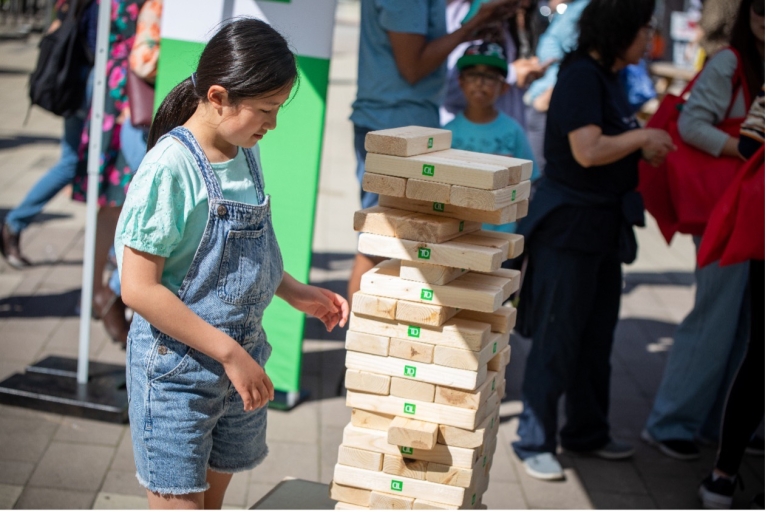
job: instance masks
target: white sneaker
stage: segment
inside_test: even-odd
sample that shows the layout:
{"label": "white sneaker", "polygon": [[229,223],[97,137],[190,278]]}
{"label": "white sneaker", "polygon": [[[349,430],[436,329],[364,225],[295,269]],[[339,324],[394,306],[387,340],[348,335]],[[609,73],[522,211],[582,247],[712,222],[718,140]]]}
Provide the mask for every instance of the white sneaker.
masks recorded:
{"label": "white sneaker", "polygon": [[529,457],[523,460],[523,465],[528,475],[541,480],[562,480],[565,476],[561,465],[552,453],[543,453]]}

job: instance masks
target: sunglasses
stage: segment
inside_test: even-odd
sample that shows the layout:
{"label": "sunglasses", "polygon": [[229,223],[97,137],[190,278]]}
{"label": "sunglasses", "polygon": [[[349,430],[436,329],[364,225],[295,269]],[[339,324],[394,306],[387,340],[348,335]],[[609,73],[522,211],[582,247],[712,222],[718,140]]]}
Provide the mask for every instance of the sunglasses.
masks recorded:
{"label": "sunglasses", "polygon": [[764,17],[765,13],[765,0],[753,0],[751,3],[751,8],[754,13],[760,17]]}
{"label": "sunglasses", "polygon": [[460,76],[465,79],[468,83],[475,84],[487,85],[491,85],[502,82],[504,81],[504,77],[497,73],[485,73],[473,71],[466,72],[462,72]]}

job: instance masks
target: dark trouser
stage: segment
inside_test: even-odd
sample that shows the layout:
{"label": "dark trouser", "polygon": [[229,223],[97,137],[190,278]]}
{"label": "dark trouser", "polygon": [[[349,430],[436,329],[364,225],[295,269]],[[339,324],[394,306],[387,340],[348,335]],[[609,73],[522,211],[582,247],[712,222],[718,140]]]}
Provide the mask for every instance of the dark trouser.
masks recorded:
{"label": "dark trouser", "polygon": [[541,112],[528,105],[526,108],[526,122],[528,139],[536,162],[541,173],[544,174],[546,164],[546,160],[544,156],[544,141],[546,128],[547,112]]}
{"label": "dark trouser", "polygon": [[532,348],[527,360],[522,391],[524,408],[520,418],[518,433],[520,440],[512,444],[516,454],[522,459],[545,452],[555,453],[557,445],[557,415],[559,398],[565,393],[567,423],[559,434],[564,448],[576,451],[589,451],[601,448],[610,441],[608,418],[611,348],[619,311],[621,288],[621,265],[615,253],[590,253],[548,246],[534,241],[530,248],[529,266],[525,286],[532,286],[532,304],[528,305],[533,313]]}
{"label": "dark trouser", "polygon": [[729,475],[735,475],[738,471],[744,452],[749,441],[761,422],[765,411],[765,288],[765,260],[751,260],[750,265],[749,288],[751,295],[751,320],[749,342],[746,355],[731,387],[727,401],[723,418],[720,446],[715,467]]}
{"label": "dark trouser", "polygon": [[378,205],[378,194],[364,191],[362,187],[363,176],[365,172],[365,163],[367,152],[365,149],[365,139],[368,132],[373,131],[369,128],[354,125],[354,146],[357,164],[356,169],[356,174],[360,188],[361,205],[363,209]]}

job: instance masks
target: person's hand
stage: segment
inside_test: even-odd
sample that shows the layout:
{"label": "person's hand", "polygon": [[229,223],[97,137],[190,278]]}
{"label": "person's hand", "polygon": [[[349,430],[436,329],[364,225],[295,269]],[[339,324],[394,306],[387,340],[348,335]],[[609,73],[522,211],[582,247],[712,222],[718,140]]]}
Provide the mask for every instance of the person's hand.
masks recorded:
{"label": "person's hand", "polygon": [[657,167],[663,162],[669,152],[676,149],[671,137],[666,131],[659,129],[650,129],[644,129],[646,140],[642,147],[643,158],[647,160],[652,166]]}
{"label": "person's hand", "polygon": [[546,70],[546,67],[541,65],[537,57],[533,57],[527,59],[523,58],[515,60],[511,65],[514,66],[517,78],[517,82],[516,83],[519,88],[526,88],[534,81],[543,76]]}
{"label": "person's hand", "polygon": [[550,87],[533,100],[532,106],[536,111],[541,112],[546,112],[548,111],[553,89],[554,88]]}
{"label": "person's hand", "polygon": [[300,284],[287,300],[291,306],[298,310],[315,317],[322,321],[329,333],[336,325],[342,327],[346,324],[349,314],[349,306],[347,301],[339,295],[329,290],[314,286],[308,285]]}
{"label": "person's hand", "polygon": [[466,35],[465,40],[470,40],[479,39],[478,35],[490,25],[497,25],[503,21],[503,18],[499,15],[509,11],[509,9],[517,6],[520,0],[493,0],[482,5],[474,16],[463,25],[462,29],[466,31]]}
{"label": "person's hand", "polygon": [[274,388],[272,382],[263,369],[239,344],[231,359],[223,363],[225,372],[243,401],[245,411],[251,411],[265,406],[267,402],[274,399]]}

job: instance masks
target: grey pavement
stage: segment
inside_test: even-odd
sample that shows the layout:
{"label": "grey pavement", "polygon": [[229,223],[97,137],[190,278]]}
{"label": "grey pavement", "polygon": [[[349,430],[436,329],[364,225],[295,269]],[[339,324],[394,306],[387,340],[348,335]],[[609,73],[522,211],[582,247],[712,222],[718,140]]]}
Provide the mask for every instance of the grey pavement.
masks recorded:
{"label": "grey pavement", "polygon": [[[507,397],[502,405],[503,421],[489,488],[483,500],[490,508],[603,508],[607,509],[697,508],[696,487],[713,463],[715,448],[705,447],[700,461],[676,462],[642,443],[638,437],[648,413],[665,364],[674,329],[693,304],[693,245],[689,237],[678,237],[671,246],[666,246],[651,219],[647,228],[639,232],[640,254],[637,262],[626,268],[625,289],[614,353],[611,416],[614,435],[634,443],[638,453],[628,462],[610,462],[561,454],[568,478],[563,483],[540,482],[525,475],[511,450],[520,410],[520,383],[529,342],[514,336],[512,364],[507,368]],[[128,426],[101,423],[0,405],[0,508],[65,509],[146,509],[145,493],[135,479]],[[72,202],[67,189],[52,201],[42,216],[24,234],[21,247],[36,265],[19,272],[0,262],[0,380],[49,354],[76,356],[79,324],[75,309],[81,284],[85,206]],[[306,328],[302,386],[312,393],[309,400],[289,412],[269,411],[268,425],[269,457],[259,468],[235,476],[224,501],[227,508],[248,508],[286,476],[327,483],[331,478],[342,431],[351,416],[338,389],[343,373],[343,332],[326,334],[317,321],[309,319]],[[354,97],[359,26],[356,3],[341,0],[337,15],[311,277],[312,282],[344,292],[356,242],[350,221],[359,204],[355,179],[351,123],[347,120]],[[34,183],[57,159],[62,120],[34,108],[26,125],[22,124],[27,110],[26,83],[36,55],[36,38],[0,42],[0,217],[13,207]],[[741,472],[747,487],[737,494],[737,506],[747,506],[753,494],[764,490],[764,458],[746,457]],[[124,364],[124,353],[108,339],[99,323],[92,323],[91,360]]]}

